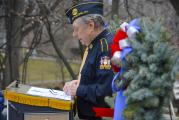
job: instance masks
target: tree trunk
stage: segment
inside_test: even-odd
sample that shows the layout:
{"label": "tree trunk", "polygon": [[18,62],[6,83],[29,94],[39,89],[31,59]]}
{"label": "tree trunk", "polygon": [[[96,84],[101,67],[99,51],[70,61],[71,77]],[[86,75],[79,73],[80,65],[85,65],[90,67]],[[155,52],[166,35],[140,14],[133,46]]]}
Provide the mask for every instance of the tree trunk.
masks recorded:
{"label": "tree trunk", "polygon": [[119,1],[121,0],[112,0],[112,6],[111,17],[113,18],[114,15],[118,15],[118,10],[119,12],[118,8],[119,10]]}
{"label": "tree trunk", "polygon": [[171,3],[176,12],[176,13],[179,17],[179,1],[177,0],[170,0]]}
{"label": "tree trunk", "polygon": [[6,50],[5,67],[4,73],[3,88],[4,88],[8,85],[13,81],[19,79],[19,49],[18,47],[20,46],[22,39],[22,34],[21,28],[23,24],[23,19],[16,14],[17,13],[19,13],[23,11],[24,1],[20,0],[7,0],[6,3],[6,20],[5,18],[6,26],[6,37],[7,45]]}

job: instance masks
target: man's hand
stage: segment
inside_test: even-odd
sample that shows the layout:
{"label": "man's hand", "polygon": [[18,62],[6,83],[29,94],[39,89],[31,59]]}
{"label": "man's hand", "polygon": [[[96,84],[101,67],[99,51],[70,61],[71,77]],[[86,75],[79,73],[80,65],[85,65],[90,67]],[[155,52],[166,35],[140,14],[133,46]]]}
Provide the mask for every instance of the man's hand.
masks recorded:
{"label": "man's hand", "polygon": [[76,80],[72,80],[74,81],[66,82],[63,88],[63,91],[68,95],[70,95],[75,96],[76,94],[76,93],[78,86],[78,82],[80,81]]}
{"label": "man's hand", "polygon": [[75,96],[76,94],[76,93],[78,86],[77,84],[72,84],[68,90],[68,91],[71,96]]}

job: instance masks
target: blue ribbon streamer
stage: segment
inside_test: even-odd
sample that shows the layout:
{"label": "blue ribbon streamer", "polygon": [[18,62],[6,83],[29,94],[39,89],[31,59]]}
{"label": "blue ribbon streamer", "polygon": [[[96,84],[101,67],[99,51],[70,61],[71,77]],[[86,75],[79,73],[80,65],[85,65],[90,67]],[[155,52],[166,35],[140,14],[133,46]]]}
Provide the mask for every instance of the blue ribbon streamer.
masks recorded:
{"label": "blue ribbon streamer", "polygon": [[[121,55],[122,63],[123,63],[120,70],[114,77],[112,81],[112,88],[113,92],[117,92],[115,103],[114,116],[114,120],[125,120],[122,114],[124,109],[126,108],[126,102],[125,104],[126,97],[123,95],[124,89],[125,88],[116,86],[115,81],[118,80],[116,79],[120,77],[125,70],[125,56],[131,52],[132,50],[132,48],[131,47],[128,47],[124,48]],[[121,78],[119,85],[122,86],[122,84],[123,80]]]}
{"label": "blue ribbon streamer", "polygon": [[[125,70],[125,59],[126,55],[130,53],[132,50],[132,48],[131,47],[127,47],[122,50],[121,59],[123,64],[122,65],[120,70],[114,77],[112,81],[112,88],[113,92],[117,92],[117,94],[115,102],[114,115],[114,119],[112,120],[125,120],[125,119],[122,115],[123,111],[126,107],[127,106],[125,102],[126,98],[123,94],[124,90],[125,89],[121,87],[117,87],[115,83],[116,80],[118,80],[116,79],[120,77]],[[139,31],[140,33],[141,31],[141,30],[139,26],[138,27],[139,19],[135,19],[133,20],[129,23],[129,27],[133,27]],[[120,80],[120,86],[122,86],[122,82],[124,81]]]}
{"label": "blue ribbon streamer", "polygon": [[123,94],[123,91],[125,90],[119,90],[117,93],[115,104],[114,116],[114,120],[125,120],[125,119],[122,114],[124,110],[126,107],[126,103],[125,102],[126,98]]}
{"label": "blue ribbon streamer", "polygon": [[133,20],[129,23],[129,27],[133,27],[140,32],[141,32],[141,28],[138,26],[140,19],[135,19]]}
{"label": "blue ribbon streamer", "polygon": [[4,97],[1,91],[0,94],[0,111],[1,113],[4,107]]}
{"label": "blue ribbon streamer", "polygon": [[[120,72],[117,73],[114,77],[112,83],[112,88],[113,92],[117,92],[116,98],[115,101],[114,117],[114,120],[125,120],[123,116],[122,115],[123,110],[126,108],[125,99],[126,99],[124,95],[123,94],[124,88],[117,87],[115,83],[116,80],[118,80],[116,79],[120,77],[124,70],[124,67],[121,67]],[[119,84],[123,83],[122,82],[122,81],[121,79]]]}

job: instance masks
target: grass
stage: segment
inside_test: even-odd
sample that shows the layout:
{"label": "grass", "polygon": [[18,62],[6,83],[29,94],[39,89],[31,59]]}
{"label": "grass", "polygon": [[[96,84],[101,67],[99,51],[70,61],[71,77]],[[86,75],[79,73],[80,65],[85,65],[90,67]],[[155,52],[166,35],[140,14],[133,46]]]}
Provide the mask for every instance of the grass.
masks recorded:
{"label": "grass", "polygon": [[[57,63],[56,61],[50,60],[43,60],[33,59],[29,59],[27,70],[27,76],[26,80],[30,81],[43,80],[60,80],[64,79],[62,77],[62,69],[63,67],[64,74],[64,78],[67,79],[72,79],[63,63]],[[70,65],[72,66],[73,72],[74,70],[76,75],[77,74],[79,70],[79,64],[74,63],[70,63]],[[22,67],[24,66],[21,66],[20,68],[20,72],[21,74],[19,75],[22,75]]]}

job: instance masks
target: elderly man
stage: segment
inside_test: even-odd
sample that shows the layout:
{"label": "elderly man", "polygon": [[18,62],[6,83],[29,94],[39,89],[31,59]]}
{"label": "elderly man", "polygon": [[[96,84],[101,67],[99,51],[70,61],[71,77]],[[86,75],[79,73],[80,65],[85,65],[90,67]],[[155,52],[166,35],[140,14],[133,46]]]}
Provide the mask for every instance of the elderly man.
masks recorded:
{"label": "elderly man", "polygon": [[65,12],[73,27],[73,36],[80,40],[80,41],[86,48],[83,59],[79,75],[77,80],[75,80],[65,83],[63,90],[68,94],[77,97],[77,105],[78,115],[80,119],[95,120],[101,119],[101,112],[106,110],[109,106],[105,102],[104,98],[112,94],[111,84],[113,77],[113,72],[111,69],[110,55],[111,53],[110,46],[112,42],[112,35],[109,30],[105,27],[105,23],[103,15],[103,2],[97,2],[93,1],[84,2],[73,6]]}

